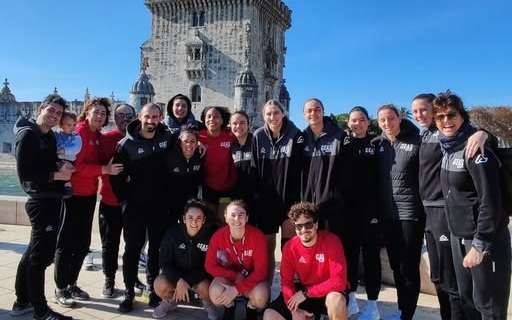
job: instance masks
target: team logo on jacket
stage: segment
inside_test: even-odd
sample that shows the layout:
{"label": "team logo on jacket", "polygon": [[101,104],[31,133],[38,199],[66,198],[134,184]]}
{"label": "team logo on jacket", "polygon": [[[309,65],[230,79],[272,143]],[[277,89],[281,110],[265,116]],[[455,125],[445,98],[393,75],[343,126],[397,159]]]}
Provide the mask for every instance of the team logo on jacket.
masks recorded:
{"label": "team logo on jacket", "polygon": [[50,232],[54,231],[54,227],[52,225],[48,225],[45,229],[46,232]]}
{"label": "team logo on jacket", "polygon": [[178,247],[180,249],[185,250],[186,248],[186,244],[185,243],[181,243]]}
{"label": "team logo on jacket", "polygon": [[400,147],[400,149],[405,150],[403,151],[409,152],[413,151],[413,146],[415,145],[411,144],[401,144]]}
{"label": "team logo on jacket", "polygon": [[193,167],[193,171],[199,171],[200,169],[200,165],[194,165]]}
{"label": "team logo on jacket", "polygon": [[304,138],[305,137],[301,136],[297,139],[297,144],[303,143],[304,142]]}
{"label": "team logo on jacket", "polygon": [[253,250],[251,249],[247,249],[249,250],[244,250],[244,251],[243,255],[246,256],[251,257],[253,254]]}
{"label": "team logo on jacket", "polygon": [[197,246],[197,248],[203,252],[206,252],[208,249],[208,244],[200,243],[198,243]]}
{"label": "team logo on jacket", "polygon": [[442,242],[448,242],[449,240],[447,236],[443,234],[443,235],[440,236],[439,241]]}
{"label": "team logo on jacket", "polygon": [[265,154],[266,152],[265,148],[263,146],[260,150],[261,155],[262,154]]}
{"label": "team logo on jacket", "polygon": [[173,170],[173,172],[177,173],[181,172],[180,171],[179,167],[175,167]]}
{"label": "team logo on jacket", "polygon": [[368,147],[364,148],[364,150],[365,154],[370,155],[374,155],[375,153],[375,149],[372,147]]}
{"label": "team logo on jacket", "polygon": [[144,153],[144,149],[141,147],[139,147],[137,151],[137,152],[139,155]]}
{"label": "team logo on jacket", "polygon": [[453,160],[453,166],[458,169],[460,169],[464,167],[464,159],[461,159],[457,158]]}
{"label": "team logo on jacket", "polygon": [[300,256],[300,258],[298,260],[299,264],[300,263],[306,264],[307,263],[306,259],[302,256]]}
{"label": "team logo on jacket", "polygon": [[382,145],[379,150],[379,152],[384,152],[384,148]]}
{"label": "team logo on jacket", "polygon": [[475,164],[483,164],[487,162],[488,161],[488,157],[484,157],[486,156],[482,154],[480,154],[476,157],[475,162]]}
{"label": "team logo on jacket", "polygon": [[321,145],[320,149],[322,153],[333,154],[335,149],[335,145],[333,144],[328,144],[324,145]]}
{"label": "team logo on jacket", "polygon": [[220,143],[220,147],[222,147],[228,149],[230,148],[231,143],[228,141],[224,141]]}
{"label": "team logo on jacket", "polygon": [[320,263],[324,263],[325,259],[325,258],[323,253],[320,253],[315,255],[315,259]]}
{"label": "team logo on jacket", "polygon": [[350,141],[351,141],[349,136],[347,136],[344,138],[343,145],[346,145],[350,143]]}
{"label": "team logo on jacket", "polygon": [[159,143],[159,147],[162,149],[166,149],[167,147],[167,141],[163,141]]}

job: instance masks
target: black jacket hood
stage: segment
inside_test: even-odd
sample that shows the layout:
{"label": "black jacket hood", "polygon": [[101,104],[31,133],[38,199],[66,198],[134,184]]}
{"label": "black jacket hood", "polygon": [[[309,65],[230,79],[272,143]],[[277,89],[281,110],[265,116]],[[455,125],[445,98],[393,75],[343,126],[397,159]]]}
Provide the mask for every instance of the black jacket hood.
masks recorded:
{"label": "black jacket hood", "polygon": [[[141,121],[139,119],[135,119],[127,126],[126,135],[127,138],[133,140],[139,140],[144,139],[140,134],[141,125]],[[159,123],[156,127],[155,137],[161,136],[161,135],[165,134],[168,129],[165,125]]]}

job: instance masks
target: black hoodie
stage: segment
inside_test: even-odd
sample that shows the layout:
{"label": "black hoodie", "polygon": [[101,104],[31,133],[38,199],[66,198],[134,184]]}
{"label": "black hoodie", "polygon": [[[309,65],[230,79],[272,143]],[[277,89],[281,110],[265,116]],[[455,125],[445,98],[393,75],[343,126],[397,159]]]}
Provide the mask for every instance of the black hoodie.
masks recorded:
{"label": "black hoodie", "polygon": [[[179,134],[179,133],[183,127],[188,127],[198,131],[201,127],[201,123],[196,120],[191,110],[191,103],[190,99],[186,96],[181,94],[179,94],[172,97],[169,101],[167,105],[167,115],[164,122],[168,127],[172,135],[173,134]],[[172,108],[175,99],[181,99],[186,101],[188,106],[187,115],[183,119],[179,120],[175,117]]]}
{"label": "black hoodie", "polygon": [[[302,181],[301,200],[311,202],[319,206],[323,214],[331,214],[331,212],[327,213],[321,208],[331,208],[335,207],[339,209],[342,205],[346,190],[350,179],[348,175],[350,166],[347,161],[349,160],[343,146],[346,137],[346,133],[338,127],[336,123],[329,117],[323,117],[323,130],[317,138],[309,127],[304,130],[304,136],[305,140],[303,148],[304,156],[304,166],[302,172]],[[338,215],[342,212],[336,212]]]}
{"label": "black hoodie", "polygon": [[128,201],[141,205],[150,203],[157,204],[164,204],[165,186],[167,175],[165,174],[166,170],[164,159],[167,149],[175,144],[175,139],[165,125],[159,124],[156,128],[155,136],[151,139],[145,139],[140,134],[141,124],[138,119],[131,122],[128,126],[126,136],[119,142],[113,159],[113,163],[119,163],[123,164],[123,171],[118,175],[109,177],[114,192],[120,203]]}
{"label": "black hoodie", "polygon": [[209,226],[205,224],[196,236],[191,237],[187,234],[185,224],[181,223],[169,228],[161,242],[159,259],[160,263],[161,272],[167,279],[175,284],[181,278],[187,282],[191,286],[197,285],[200,281],[211,278],[204,268],[209,241],[213,233],[213,229]]}
{"label": "black hoodie", "polygon": [[270,129],[266,125],[256,130],[253,135],[252,148],[254,166],[258,177],[258,187],[256,209],[256,218],[260,227],[263,227],[263,231],[268,232],[265,227],[275,227],[280,225],[286,218],[287,211],[289,207],[300,199],[300,175],[303,164],[302,156],[303,150],[304,137],[300,130],[287,118],[283,118],[283,122],[280,135],[277,139],[273,139]]}
{"label": "black hoodie", "polygon": [[18,119],[14,127],[15,137],[15,153],[18,176],[21,186],[30,198],[61,198],[63,191],[63,181],[53,181],[53,173],[58,171],[57,166],[59,160],[57,156],[56,140],[52,130],[45,134],[39,128],[35,122],[22,117]]}
{"label": "black hoodie", "polygon": [[418,221],[424,219],[424,213],[419,194],[419,150],[421,142],[421,138],[419,134],[419,130],[410,120],[402,119],[400,126],[400,132],[395,141],[391,142],[385,137],[384,133],[380,136],[374,139],[373,143],[376,149],[379,163],[379,203],[381,207],[383,219],[390,220],[411,220]]}

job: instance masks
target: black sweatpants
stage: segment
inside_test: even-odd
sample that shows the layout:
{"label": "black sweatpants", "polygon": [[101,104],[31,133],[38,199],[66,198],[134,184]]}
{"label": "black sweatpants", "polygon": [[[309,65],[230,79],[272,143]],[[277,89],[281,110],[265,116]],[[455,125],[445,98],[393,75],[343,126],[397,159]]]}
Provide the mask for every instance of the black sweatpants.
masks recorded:
{"label": "black sweatpants", "polygon": [[465,319],[458,290],[453,262],[450,240],[450,233],[447,222],[444,207],[431,207],[425,206],[426,219],[425,236],[430,263],[431,279],[435,286],[439,302],[441,317],[444,320],[452,320]]}
{"label": "black sweatpants", "polygon": [[398,298],[398,306],[401,312],[401,319],[406,320],[412,319],[416,308],[420,290],[420,275],[419,268],[424,230],[424,221],[403,220],[398,221],[387,221],[383,224],[384,238],[391,268],[392,269]]}
{"label": "black sweatpants", "polygon": [[67,216],[64,222],[63,227],[58,239],[55,257],[55,272],[54,276],[57,288],[64,289],[68,286],[76,284],[84,260],[89,251],[91,239],[92,224],[96,202],[96,195],[90,196],[73,196],[66,200]]}
{"label": "black sweatpants", "polygon": [[44,290],[45,282],[45,270],[53,262],[58,233],[61,226],[61,222],[65,216],[65,207],[62,199],[35,199],[29,198],[26,203],[25,208],[31,224],[31,235],[29,243],[18,265],[15,284],[15,291],[18,302],[23,303],[30,302],[33,306],[36,315],[40,316],[44,314],[48,308]]}
{"label": "black sweatpants", "polygon": [[102,245],[102,264],[103,272],[106,278],[106,279],[114,281],[116,272],[118,268],[118,259],[120,240],[122,228],[123,226],[122,211],[120,206],[112,206],[100,201],[99,210],[99,228]]}
{"label": "black sweatpants", "polygon": [[147,270],[146,274],[147,278],[147,283],[152,291],[155,278],[159,275],[159,250],[162,239],[166,230],[169,225],[169,217],[166,209],[151,207],[146,205],[134,204],[127,204],[123,209],[123,235],[125,243],[125,251],[123,255],[123,276],[126,289],[133,292],[134,286],[137,279],[138,269],[138,263],[141,250],[146,240],[146,234],[148,239],[148,253]]}
{"label": "black sweatpants", "polygon": [[507,319],[508,300],[510,292],[511,268],[511,249],[510,236],[508,228],[496,235],[490,254],[485,256],[481,264],[472,268],[464,268],[463,263],[464,257],[471,248],[471,240],[466,240],[452,235],[451,239],[453,258],[457,282],[463,307],[467,319]]}
{"label": "black sweatpants", "polygon": [[350,285],[349,292],[356,292],[359,278],[359,258],[361,250],[363,254],[364,275],[365,289],[369,300],[377,300],[381,289],[381,274],[380,251],[380,238],[381,230],[379,222],[376,219],[372,221],[367,221],[356,216],[359,211],[353,211],[346,220],[345,227],[343,234],[343,244],[347,262],[348,270],[347,274]]}

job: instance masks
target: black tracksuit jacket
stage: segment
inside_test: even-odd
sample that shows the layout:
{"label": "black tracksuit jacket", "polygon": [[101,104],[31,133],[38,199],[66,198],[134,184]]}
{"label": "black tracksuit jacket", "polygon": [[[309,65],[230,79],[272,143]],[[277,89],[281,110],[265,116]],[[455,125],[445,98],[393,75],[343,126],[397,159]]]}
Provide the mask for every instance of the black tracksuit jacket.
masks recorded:
{"label": "black tracksuit jacket", "polygon": [[[286,218],[287,211],[289,207],[300,199],[300,176],[302,168],[302,157],[304,137],[299,129],[288,118],[283,118],[283,122],[280,137],[274,140],[272,137],[270,130],[267,126],[261,127],[254,132],[252,144],[253,162],[258,179],[258,185],[256,211],[258,224],[260,227],[265,226],[274,227],[281,224]],[[262,231],[266,231],[264,227]]]}
{"label": "black tracksuit jacket", "polygon": [[17,168],[17,172],[20,183],[25,193],[30,197],[35,199],[44,198],[61,198],[63,193],[63,181],[53,181],[53,173],[58,171],[57,166],[59,160],[57,156],[56,140],[52,130],[45,134],[40,130],[38,126],[33,120],[29,120],[25,118],[19,118],[14,126],[14,130],[16,135],[15,142],[15,153]]}
{"label": "black tracksuit jacket", "polygon": [[420,195],[424,206],[433,207],[444,207],[445,205],[444,194],[443,196],[440,180],[440,176],[441,164],[443,155],[441,149],[439,139],[439,132],[433,123],[428,129],[424,129],[421,133],[421,144],[419,152],[419,185]]}
{"label": "black tracksuit jacket", "polygon": [[418,129],[413,123],[405,119],[401,121],[399,134],[394,142],[390,142],[383,134],[372,141],[374,145],[378,156],[379,178],[378,186],[379,200],[383,219],[388,220],[410,220],[419,221],[424,219],[424,213],[422,204],[420,200],[418,175],[419,171],[419,151],[421,140]]}
{"label": "black tracksuit jacket", "polygon": [[[343,206],[344,198],[350,179],[349,174],[350,170],[350,166],[347,162],[349,158],[345,151],[343,144],[347,136],[345,132],[339,128],[335,122],[330,118],[324,117],[323,121],[324,127],[322,133],[316,138],[310,127],[304,129],[304,144],[303,149],[304,155],[303,159],[304,164],[302,172],[301,193],[301,200],[311,202],[315,204],[319,207],[321,213],[323,208],[332,208],[337,211]],[[328,215],[337,214],[342,214],[342,212],[326,212]]]}
{"label": "black tracksuit jacket", "polygon": [[169,208],[172,215],[176,218],[182,215],[184,207],[187,201],[192,198],[197,198],[202,184],[203,175],[202,168],[202,160],[198,150],[194,154],[188,161],[183,155],[182,151],[178,143],[176,145],[168,150],[165,156],[165,163],[167,176],[165,189],[166,191],[166,198],[169,202]]}
{"label": "black tracksuit jacket", "polygon": [[161,242],[159,260],[161,272],[167,279],[175,284],[181,278],[191,286],[195,285],[201,281],[210,278],[204,267],[206,255],[208,248],[209,241],[213,233],[213,229],[206,225],[204,225],[197,235],[193,237],[187,235],[185,224],[178,224],[169,228]]}
{"label": "black tracksuit jacket", "polygon": [[474,158],[466,159],[464,155],[467,139],[447,150],[442,158],[441,185],[446,201],[448,223],[450,231],[454,236],[466,239],[473,239],[472,245],[483,251],[488,251],[496,235],[506,230],[509,219],[503,209],[500,184],[500,172],[498,159],[490,149],[486,149],[485,154],[477,154]]}
{"label": "black tracksuit jacket", "polygon": [[162,204],[165,200],[166,173],[165,158],[167,149],[175,145],[175,138],[164,124],[159,124],[156,128],[155,136],[151,139],[145,139],[139,133],[141,125],[140,120],[134,120],[128,126],[126,136],[119,142],[113,159],[113,163],[121,163],[124,167],[123,171],[118,175],[111,175],[110,180],[113,190],[120,203],[128,201],[133,204],[144,205],[157,202]]}
{"label": "black tracksuit jacket", "polygon": [[258,181],[257,174],[252,162],[253,158],[252,147],[253,134],[249,133],[247,137],[245,145],[240,145],[237,139],[231,144],[231,153],[237,172],[238,181],[232,192],[233,198],[245,200],[252,204]]}

